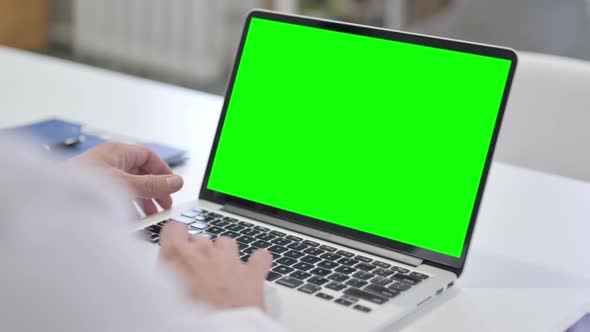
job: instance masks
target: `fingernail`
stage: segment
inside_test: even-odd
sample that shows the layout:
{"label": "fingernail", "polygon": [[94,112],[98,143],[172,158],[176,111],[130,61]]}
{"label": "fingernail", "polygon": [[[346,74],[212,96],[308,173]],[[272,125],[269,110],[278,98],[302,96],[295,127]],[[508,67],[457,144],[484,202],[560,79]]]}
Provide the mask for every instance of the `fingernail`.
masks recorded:
{"label": "fingernail", "polygon": [[167,185],[170,192],[175,192],[181,189],[183,184],[183,179],[179,176],[174,175],[176,176],[171,176],[166,178]]}

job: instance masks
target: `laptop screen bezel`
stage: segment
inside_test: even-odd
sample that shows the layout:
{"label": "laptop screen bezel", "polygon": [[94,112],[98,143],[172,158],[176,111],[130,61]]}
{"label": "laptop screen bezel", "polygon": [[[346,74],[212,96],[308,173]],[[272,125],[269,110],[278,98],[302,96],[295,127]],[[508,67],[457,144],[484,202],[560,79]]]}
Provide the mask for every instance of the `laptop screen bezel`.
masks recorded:
{"label": "laptop screen bezel", "polygon": [[[260,213],[292,223],[296,223],[304,226],[380,247],[417,257],[437,266],[451,270],[459,276],[464,265],[485,186],[504,112],[517,63],[516,53],[510,49],[433,37],[351,24],[305,17],[288,15],[262,10],[253,10],[247,16],[236,57],[229,81],[218,125],[209,157],[200,192],[199,198],[223,205],[229,204]],[[244,45],[252,18],[258,18],[348,33],[457,51],[510,60],[511,64],[502,99],[475,202],[460,257],[455,257],[345,227],[335,224],[298,214],[208,189],[207,185],[232,92]]]}

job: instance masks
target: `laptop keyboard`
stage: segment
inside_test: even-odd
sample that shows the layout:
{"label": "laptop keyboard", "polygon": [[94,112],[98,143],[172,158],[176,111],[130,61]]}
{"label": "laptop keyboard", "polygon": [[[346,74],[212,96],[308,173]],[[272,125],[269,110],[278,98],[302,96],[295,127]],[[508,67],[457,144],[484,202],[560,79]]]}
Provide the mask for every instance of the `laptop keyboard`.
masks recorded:
{"label": "laptop keyboard", "polygon": [[[369,313],[372,309],[362,304],[364,300],[372,305],[381,305],[417,285],[430,276],[403,267],[377,260],[345,250],[340,250],[329,245],[285,233],[202,209],[195,208],[170,219],[188,224],[188,234],[199,235],[214,241],[218,236],[227,236],[235,239],[238,244],[241,260],[247,262],[251,254],[259,248],[266,248],[274,257],[273,266],[267,277],[268,281],[285,287],[294,289],[322,300],[329,301],[363,312]],[[140,230],[143,238],[158,245],[160,230],[167,220]]]}

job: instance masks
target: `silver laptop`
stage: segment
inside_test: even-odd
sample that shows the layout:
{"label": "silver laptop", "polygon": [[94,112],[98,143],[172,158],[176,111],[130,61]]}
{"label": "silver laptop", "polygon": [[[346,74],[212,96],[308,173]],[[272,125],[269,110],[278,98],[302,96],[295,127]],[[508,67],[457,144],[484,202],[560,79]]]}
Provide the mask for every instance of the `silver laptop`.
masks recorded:
{"label": "silver laptop", "polygon": [[[448,290],[462,273],[517,60],[513,50],[337,22],[254,10],[246,21],[198,201],[186,203],[147,219],[140,230],[148,241],[158,245],[161,226],[170,219],[189,224],[189,233],[213,239],[228,235],[239,243],[241,260],[247,261],[252,251],[266,247],[274,256],[273,268],[267,276],[268,311],[290,331],[370,331],[383,329]],[[149,244],[155,253],[158,246]]]}

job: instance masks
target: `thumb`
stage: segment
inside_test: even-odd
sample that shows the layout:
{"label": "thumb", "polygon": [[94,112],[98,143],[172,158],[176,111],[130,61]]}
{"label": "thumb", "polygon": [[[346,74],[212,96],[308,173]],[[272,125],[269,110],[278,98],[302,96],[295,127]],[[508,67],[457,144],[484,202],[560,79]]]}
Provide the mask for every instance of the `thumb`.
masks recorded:
{"label": "thumb", "polygon": [[267,250],[263,249],[257,249],[251,256],[248,261],[248,266],[255,270],[257,274],[263,276],[261,277],[266,278],[268,272],[272,265],[273,258],[271,254]]}
{"label": "thumb", "polygon": [[127,182],[133,189],[138,196],[142,198],[157,198],[169,195],[181,189],[183,185],[183,178],[177,175],[154,175],[150,174],[146,175],[137,175],[125,174],[124,176]]}

